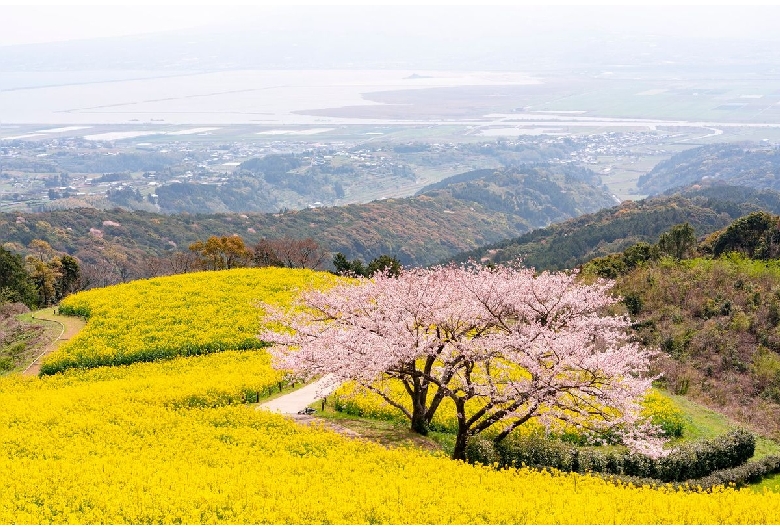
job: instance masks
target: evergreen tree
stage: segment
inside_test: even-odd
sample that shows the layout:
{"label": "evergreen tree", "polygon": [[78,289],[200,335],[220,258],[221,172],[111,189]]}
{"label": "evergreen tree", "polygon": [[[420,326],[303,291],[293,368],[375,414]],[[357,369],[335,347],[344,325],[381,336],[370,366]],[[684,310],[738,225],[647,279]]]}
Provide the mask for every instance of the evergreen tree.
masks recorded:
{"label": "evergreen tree", "polygon": [[36,290],[25,268],[24,263],[21,257],[7,250],[0,246],[0,301],[20,302],[25,304],[30,307],[36,306],[37,297]]}

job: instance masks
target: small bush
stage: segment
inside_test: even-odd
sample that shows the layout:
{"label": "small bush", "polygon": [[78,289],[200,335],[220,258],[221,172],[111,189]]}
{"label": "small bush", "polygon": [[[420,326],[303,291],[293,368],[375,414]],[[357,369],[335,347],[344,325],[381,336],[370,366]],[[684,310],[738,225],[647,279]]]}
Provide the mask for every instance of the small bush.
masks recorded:
{"label": "small bush", "polygon": [[492,452],[485,448],[483,439],[478,438],[469,443],[475,447],[467,449],[467,459],[485,464],[497,463],[504,467],[517,467],[552,468],[565,471],[590,472],[658,479],[664,482],[681,482],[707,476],[716,471],[743,465],[754,454],[755,438],[753,434],[741,429],[736,429],[714,439],[679,446],[666,456],[654,459],[638,454],[632,454],[625,450],[615,450],[591,447],[576,447],[558,440],[550,439],[540,434],[509,437],[496,444]]}
{"label": "small bush", "polygon": [[[671,483],[676,488],[693,491],[708,491],[719,486],[739,488],[748,484],[758,483],[763,478],[769,475],[780,472],[780,454],[768,456],[762,459],[731,468],[716,471],[702,478]],[[634,476],[613,476],[603,476],[607,481],[614,481],[624,484],[631,484],[641,486],[667,487],[670,483],[661,480]]]}
{"label": "small bush", "polygon": [[624,296],[623,301],[630,315],[635,316],[640,313],[643,307],[643,303],[640,295],[633,293],[629,293]]}
{"label": "small bush", "polygon": [[490,465],[498,461],[498,456],[496,453],[494,444],[490,439],[480,436],[476,436],[471,439],[467,445],[466,454],[467,461],[473,463],[481,463],[486,465]]}

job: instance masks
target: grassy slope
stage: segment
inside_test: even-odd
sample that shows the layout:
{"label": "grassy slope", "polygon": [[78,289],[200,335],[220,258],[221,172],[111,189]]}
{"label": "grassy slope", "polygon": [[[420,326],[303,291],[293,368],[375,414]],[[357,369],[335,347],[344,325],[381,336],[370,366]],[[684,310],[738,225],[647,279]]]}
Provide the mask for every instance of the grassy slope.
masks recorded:
{"label": "grassy slope", "polygon": [[[660,391],[666,396],[671,399],[684,415],[686,422],[680,442],[682,443],[704,439],[711,439],[737,426],[735,422],[724,415],[679,395],[664,391]],[[780,452],[780,444],[773,440],[762,436],[757,436],[756,449],[753,460]]]}
{"label": "grassy slope", "polygon": [[0,306],[0,374],[18,373],[25,369],[57,336],[61,329],[56,323],[32,319],[31,313],[15,314],[9,310],[11,306]]}

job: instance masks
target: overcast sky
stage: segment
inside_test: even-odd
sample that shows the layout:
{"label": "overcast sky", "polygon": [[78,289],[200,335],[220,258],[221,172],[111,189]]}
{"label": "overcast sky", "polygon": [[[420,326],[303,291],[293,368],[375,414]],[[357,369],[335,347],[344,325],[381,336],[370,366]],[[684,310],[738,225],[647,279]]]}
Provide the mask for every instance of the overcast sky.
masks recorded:
{"label": "overcast sky", "polygon": [[271,5],[219,5],[183,6],[166,4],[125,6],[106,4],[88,6],[48,5],[12,5],[0,3],[0,46],[151,33],[196,28],[215,30],[247,27],[285,29],[304,32],[312,25],[331,24],[348,31],[369,25],[389,33],[413,32],[450,34],[472,30],[482,34],[515,32],[580,33],[613,31],[657,35],[779,40],[780,6],[657,6],[560,6],[508,5],[487,7],[434,5],[425,7],[360,5],[289,5],[295,2],[286,2],[286,6]]}

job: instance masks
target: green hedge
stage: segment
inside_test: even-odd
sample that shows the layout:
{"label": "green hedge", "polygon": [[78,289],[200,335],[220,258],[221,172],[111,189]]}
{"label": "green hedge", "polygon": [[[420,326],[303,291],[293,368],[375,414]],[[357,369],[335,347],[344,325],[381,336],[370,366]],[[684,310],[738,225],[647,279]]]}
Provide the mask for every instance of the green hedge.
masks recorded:
{"label": "green hedge", "polygon": [[467,459],[472,462],[480,462],[486,464],[498,463],[501,467],[516,467],[553,468],[566,471],[599,473],[656,479],[665,482],[682,482],[707,476],[716,471],[742,466],[754,455],[755,443],[754,435],[742,429],[736,429],[711,440],[691,443],[676,448],[667,456],[655,459],[643,455],[629,453],[626,449],[582,447],[574,446],[558,440],[553,440],[540,436],[512,436],[495,445],[486,438],[474,438],[467,447]]}
{"label": "green hedge", "polygon": [[41,366],[39,376],[45,376],[54,375],[72,368],[90,369],[105,366],[118,366],[129,365],[140,362],[153,362],[181,357],[205,355],[227,350],[252,350],[261,349],[272,345],[253,337],[249,337],[235,344],[226,344],[219,342],[207,344],[187,344],[168,347],[153,347],[145,350],[125,351],[117,351],[110,357],[106,356],[98,357],[62,357],[58,359],[50,358]]}
{"label": "green hedge", "polygon": [[756,461],[746,463],[740,466],[716,471],[704,477],[680,482],[669,483],[661,480],[628,476],[603,475],[604,479],[609,481],[640,486],[662,487],[671,486],[679,489],[697,491],[701,490],[707,491],[718,486],[731,487],[740,487],[753,483],[757,483],[763,478],[769,475],[780,472],[780,454],[768,456]]}

